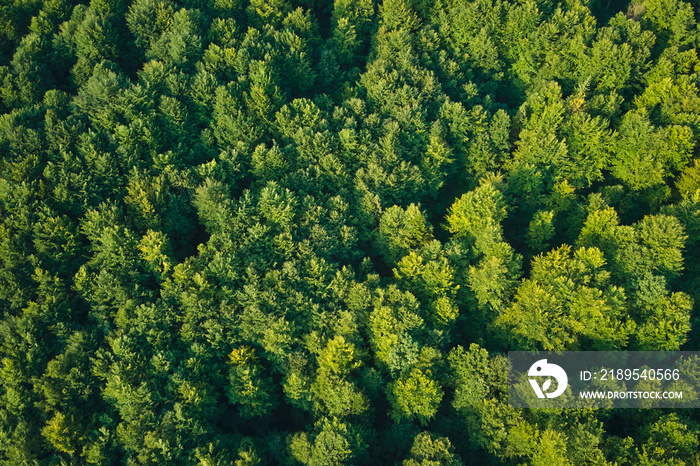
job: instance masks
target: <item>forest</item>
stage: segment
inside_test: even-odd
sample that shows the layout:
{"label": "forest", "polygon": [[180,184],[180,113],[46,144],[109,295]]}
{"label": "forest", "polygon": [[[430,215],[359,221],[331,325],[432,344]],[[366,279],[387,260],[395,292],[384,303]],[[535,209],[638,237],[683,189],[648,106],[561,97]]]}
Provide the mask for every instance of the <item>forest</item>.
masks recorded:
{"label": "forest", "polygon": [[507,352],[515,350],[599,351],[700,350],[700,73],[699,0],[151,0],[3,0],[0,7],[0,463],[10,465],[377,465],[688,466],[700,464],[700,409],[515,409],[508,404]]}

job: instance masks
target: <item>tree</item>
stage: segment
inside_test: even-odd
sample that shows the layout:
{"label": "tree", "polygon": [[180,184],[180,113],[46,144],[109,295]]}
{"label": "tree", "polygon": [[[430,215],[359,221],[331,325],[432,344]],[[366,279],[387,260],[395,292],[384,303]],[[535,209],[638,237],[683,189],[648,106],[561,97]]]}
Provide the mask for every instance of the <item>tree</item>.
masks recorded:
{"label": "tree", "polygon": [[[650,294],[639,300],[639,310],[643,320],[635,335],[634,347],[644,350],[678,350],[688,339],[688,334],[691,330],[690,319],[693,303],[690,297],[684,293],[672,293],[668,297],[664,286],[661,296]],[[640,282],[639,299],[647,289]]]}
{"label": "tree", "polygon": [[349,67],[355,64],[361,57],[367,44],[366,37],[369,37],[373,21],[374,9],[373,2],[366,0],[358,1],[334,0],[331,17],[332,37],[332,51],[338,58],[340,63]]}
{"label": "tree", "polygon": [[289,450],[292,458],[303,464],[310,465],[338,465],[350,462],[359,462],[365,459],[367,446],[362,430],[356,426],[348,423],[344,423],[334,418],[324,418],[315,423],[311,439],[305,432],[293,435],[289,441]]}
{"label": "tree", "polygon": [[549,242],[554,235],[555,231],[553,223],[554,211],[538,211],[530,223],[528,234],[528,241],[530,248],[536,251],[544,251],[549,249]]}
{"label": "tree", "polygon": [[354,361],[356,349],[352,344],[347,342],[343,336],[335,336],[321,351],[318,357],[319,367],[316,378],[311,388],[314,394],[322,404],[330,416],[342,418],[349,415],[360,415],[370,407],[367,398],[357,387],[350,377],[351,373],[361,366],[359,361]]}
{"label": "tree", "polygon": [[387,396],[392,407],[391,417],[396,421],[403,419],[414,420],[425,426],[435,415],[439,407],[444,393],[438,383],[433,379],[430,371],[423,372],[419,369],[413,369],[410,373],[403,376],[389,386]]}
{"label": "tree", "polygon": [[686,341],[690,318],[689,311],[692,305],[691,297],[683,293],[670,293],[666,283],[672,283],[679,275],[683,267],[683,249],[686,238],[683,226],[675,217],[664,215],[647,216],[632,227],[619,226],[617,214],[614,209],[601,205],[601,209],[590,212],[579,237],[578,244],[582,245],[599,244],[610,261],[613,278],[624,286],[630,299],[627,305],[629,314],[638,324],[631,344],[640,348],[677,348]]}
{"label": "tree", "polygon": [[75,46],[77,62],[71,71],[75,84],[79,86],[87,82],[93,74],[96,66],[104,62],[108,63],[117,60],[118,50],[116,40],[118,35],[109,21],[92,11],[88,10],[77,28],[75,38]]}
{"label": "tree", "polygon": [[398,206],[390,207],[382,214],[376,236],[376,246],[388,264],[395,264],[412,250],[418,249],[429,241],[432,237],[432,228],[421,211],[419,206],[411,204],[405,210]]}
{"label": "tree", "polygon": [[67,419],[61,412],[56,412],[55,416],[47,424],[42,433],[57,450],[73,455],[76,451],[77,446],[76,443],[83,439],[75,438],[76,434],[72,419]]}
{"label": "tree", "polygon": [[575,187],[588,187],[593,183],[604,178],[603,171],[609,168],[615,142],[614,134],[608,128],[609,123],[605,120],[598,116],[592,118],[588,113],[581,111],[576,107],[585,97],[573,96],[570,103],[572,113],[563,124],[560,133],[565,138],[570,159],[561,162],[558,178],[569,181]]}
{"label": "tree", "polygon": [[377,360],[384,364],[389,364],[390,353],[393,347],[397,344],[402,333],[418,333],[424,328],[424,322],[419,313],[419,304],[413,295],[407,292],[402,292],[394,286],[390,286],[387,290],[378,290],[378,295],[375,299],[369,319],[370,341]]}
{"label": "tree", "polygon": [[644,428],[645,443],[641,445],[641,451],[637,451],[639,464],[646,465],[661,461],[667,464],[673,464],[682,465],[691,463],[697,460],[698,439],[694,432],[698,429],[693,423],[688,423],[676,414],[672,413],[661,417],[658,421]]}
{"label": "tree", "polygon": [[264,25],[268,24],[277,29],[281,25],[282,21],[292,10],[291,5],[285,0],[253,0],[246,9],[249,24],[253,27],[261,29]]}
{"label": "tree", "polygon": [[465,194],[450,207],[447,217],[447,230],[457,239],[463,240],[469,247],[474,247],[478,254],[485,254],[497,243],[503,238],[500,223],[506,216],[507,209],[505,199],[499,188],[502,178],[496,177],[482,179],[481,186]]}
{"label": "tree", "polygon": [[[201,35],[199,24],[201,20],[197,11],[181,9],[172,16],[172,26],[164,31],[161,35],[151,46],[146,54],[146,58],[152,60],[161,60],[167,65],[171,65],[183,67],[188,67],[193,66],[194,62],[200,58],[202,52]],[[157,22],[155,28],[159,28]]]}
{"label": "tree", "polygon": [[634,225],[634,229],[628,228],[618,230],[618,249],[615,259],[616,271],[629,280],[648,272],[657,273],[671,280],[679,275],[683,267],[683,256],[682,252],[687,238],[682,225],[676,218],[664,215],[649,215]]}
{"label": "tree", "polygon": [[616,146],[615,157],[612,161],[612,171],[615,176],[624,182],[633,190],[638,190],[651,187],[656,184],[662,183],[669,173],[683,167],[688,162],[690,150],[689,137],[681,128],[655,129],[645,116],[630,112],[623,117],[619,130],[620,138]]}
{"label": "tree", "polygon": [[622,289],[609,283],[610,274],[604,269],[605,263],[602,252],[595,248],[579,248],[572,253],[570,246],[563,246],[533,259],[531,277],[520,284],[512,305],[499,315],[496,325],[505,331],[508,339],[523,349],[562,350],[566,348],[620,348],[626,346],[630,334],[636,326],[632,320],[623,320],[625,315],[625,295]]}
{"label": "tree", "polygon": [[135,39],[135,45],[140,48],[145,52],[149,50],[158,40],[163,33],[172,28],[172,24],[176,6],[167,0],[137,0],[131,4],[126,15],[127,24]]}
{"label": "tree", "polygon": [[227,395],[230,401],[237,406],[242,417],[247,418],[269,415],[278,404],[275,395],[272,391],[272,380],[262,375],[263,368],[255,359],[254,351],[250,348],[243,347],[233,350],[229,356],[231,365],[229,373],[229,385],[227,389]]}
{"label": "tree", "polygon": [[530,442],[531,433],[526,430],[530,427],[523,418],[523,413],[510,407],[505,400],[507,393],[507,360],[503,356],[491,355],[477,344],[472,344],[467,351],[460,345],[451,350],[448,356],[450,371],[449,381],[455,392],[451,405],[456,411],[459,417],[461,431],[469,433],[469,445],[477,451],[481,449],[501,459],[518,458],[530,453],[531,449],[522,445],[522,427],[527,432],[525,442]]}
{"label": "tree", "polygon": [[412,251],[401,259],[394,270],[394,275],[405,288],[428,305],[431,312],[425,314],[426,320],[438,326],[446,325],[454,320],[459,313],[455,300],[459,285],[454,285],[454,272],[438,241],[433,241],[423,247],[420,256]]}
{"label": "tree", "polygon": [[413,31],[419,27],[420,23],[418,15],[413,11],[411,2],[404,0],[390,0],[381,4],[380,10],[383,24],[390,29],[397,29],[401,28],[409,31]]}
{"label": "tree", "polygon": [[428,432],[422,432],[414,439],[409,458],[403,461],[403,466],[423,466],[436,465],[459,466],[464,464],[457,454],[452,450],[454,450],[448,438],[437,436]]}
{"label": "tree", "polygon": [[485,337],[484,329],[490,327],[505,303],[509,301],[516,287],[516,281],[520,274],[520,264],[521,258],[504,239],[501,222],[506,216],[506,200],[503,194],[503,178],[499,176],[487,176],[481,180],[479,187],[463,195],[448,210],[446,228],[453,236],[445,249],[447,257],[454,263],[456,283],[460,286],[456,302],[468,308],[473,312],[461,314],[466,322],[471,321],[468,325],[464,325],[465,333],[472,339],[483,342]]}
{"label": "tree", "polygon": [[696,24],[691,4],[682,1],[656,0],[641,5],[644,13],[642,24],[649,30],[655,33],[659,39],[660,46],[677,45],[686,46],[694,41],[691,32]]}

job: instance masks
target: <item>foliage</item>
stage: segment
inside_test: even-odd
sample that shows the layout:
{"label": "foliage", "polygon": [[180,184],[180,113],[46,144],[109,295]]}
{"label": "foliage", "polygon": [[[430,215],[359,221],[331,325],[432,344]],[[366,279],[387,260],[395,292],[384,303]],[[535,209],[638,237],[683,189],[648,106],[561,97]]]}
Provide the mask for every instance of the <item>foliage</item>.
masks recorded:
{"label": "foliage", "polygon": [[571,411],[564,413],[517,410],[507,405],[507,350],[696,350],[700,336],[700,93],[698,3],[679,0],[587,1],[421,0],[12,0],[0,7],[0,464],[205,464],[486,464],[579,465],[698,464],[698,413],[687,411]]}

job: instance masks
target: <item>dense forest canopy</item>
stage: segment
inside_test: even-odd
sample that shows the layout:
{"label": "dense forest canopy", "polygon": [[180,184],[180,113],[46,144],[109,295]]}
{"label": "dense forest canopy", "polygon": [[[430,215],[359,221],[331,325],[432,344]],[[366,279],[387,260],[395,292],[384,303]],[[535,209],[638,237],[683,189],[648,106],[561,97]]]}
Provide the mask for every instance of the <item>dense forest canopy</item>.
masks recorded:
{"label": "dense forest canopy", "polygon": [[698,410],[518,410],[507,405],[507,350],[698,350],[700,287],[700,114],[697,0],[468,0],[13,0],[0,7],[0,463],[12,465],[498,464],[563,465],[692,465],[700,463]]}

